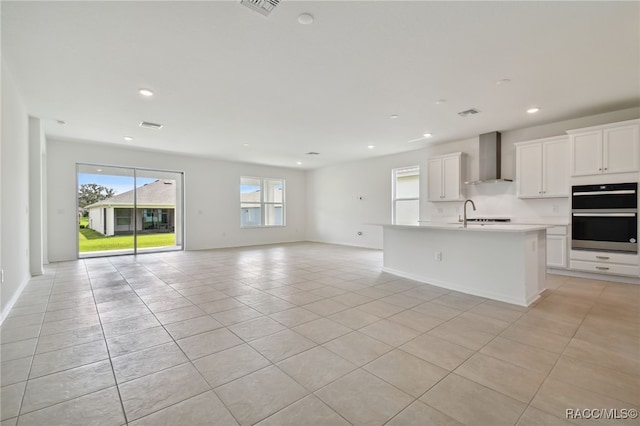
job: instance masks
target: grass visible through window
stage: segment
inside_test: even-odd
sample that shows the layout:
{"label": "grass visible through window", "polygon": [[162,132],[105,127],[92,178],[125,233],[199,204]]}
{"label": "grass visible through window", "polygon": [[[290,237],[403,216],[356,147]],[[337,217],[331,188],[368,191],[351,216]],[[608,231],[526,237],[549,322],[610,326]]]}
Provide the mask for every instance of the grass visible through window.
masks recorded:
{"label": "grass visible through window", "polygon": [[[131,249],[133,248],[133,235],[105,236],[89,228],[79,229],[79,250],[81,253],[86,252]],[[175,233],[158,233],[156,234],[139,234],[137,238],[137,248],[143,248],[175,246]]]}

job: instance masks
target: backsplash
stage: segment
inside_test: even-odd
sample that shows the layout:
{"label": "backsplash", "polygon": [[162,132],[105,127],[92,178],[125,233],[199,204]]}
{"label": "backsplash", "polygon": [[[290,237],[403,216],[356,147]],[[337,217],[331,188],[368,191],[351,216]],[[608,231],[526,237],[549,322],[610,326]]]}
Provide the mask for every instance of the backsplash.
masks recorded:
{"label": "backsplash", "polygon": [[[467,198],[473,200],[477,208],[474,212],[469,205],[467,212],[468,217],[507,217],[517,223],[531,223],[568,224],[570,220],[570,198],[528,199],[521,199],[516,196],[516,186],[514,182],[501,182],[499,183],[487,183],[476,185],[466,185],[464,190]],[[458,215],[462,215],[463,201],[427,203],[423,208],[422,220],[438,222],[449,222],[458,220]]]}

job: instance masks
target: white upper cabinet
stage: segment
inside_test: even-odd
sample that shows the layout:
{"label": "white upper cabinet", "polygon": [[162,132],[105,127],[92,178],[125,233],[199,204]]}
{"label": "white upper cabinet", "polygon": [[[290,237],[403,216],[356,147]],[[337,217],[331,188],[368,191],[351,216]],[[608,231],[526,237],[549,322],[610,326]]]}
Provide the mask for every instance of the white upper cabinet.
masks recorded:
{"label": "white upper cabinet", "polygon": [[640,165],[640,126],[637,124],[611,128],[603,129],[603,173],[618,173],[639,171]]}
{"label": "white upper cabinet", "polygon": [[449,201],[460,200],[463,198],[461,189],[462,177],[462,153],[461,152],[435,157],[428,160],[428,201]]}
{"label": "white upper cabinet", "polygon": [[516,143],[516,177],[517,193],[519,198],[569,197],[569,173],[568,166],[569,155],[568,138],[563,136]]}
{"label": "white upper cabinet", "polygon": [[636,172],[640,170],[640,120],[633,120],[625,122],[569,131],[570,143],[571,175],[576,176]]}

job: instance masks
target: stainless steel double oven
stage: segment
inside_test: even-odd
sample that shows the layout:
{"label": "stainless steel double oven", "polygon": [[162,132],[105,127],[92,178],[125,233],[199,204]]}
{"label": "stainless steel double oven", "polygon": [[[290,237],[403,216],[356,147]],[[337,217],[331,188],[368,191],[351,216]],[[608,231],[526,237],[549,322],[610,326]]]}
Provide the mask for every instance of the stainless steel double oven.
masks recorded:
{"label": "stainless steel double oven", "polygon": [[637,183],[618,183],[614,184],[572,186],[572,240],[571,247],[575,250],[591,250],[634,253],[638,252],[637,236],[638,230],[638,210]]}

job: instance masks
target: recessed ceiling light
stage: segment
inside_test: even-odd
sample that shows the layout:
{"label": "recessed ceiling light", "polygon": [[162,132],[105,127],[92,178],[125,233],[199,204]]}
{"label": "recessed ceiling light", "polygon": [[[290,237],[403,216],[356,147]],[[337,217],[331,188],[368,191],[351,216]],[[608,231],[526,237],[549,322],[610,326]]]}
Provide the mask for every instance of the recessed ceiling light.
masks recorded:
{"label": "recessed ceiling light", "polygon": [[439,99],[435,101],[436,106],[437,105],[440,105],[446,103],[446,99]]}
{"label": "recessed ceiling light", "polygon": [[102,169],[97,169],[97,172],[102,172]]}
{"label": "recessed ceiling light", "polygon": [[248,147],[249,145],[249,143],[243,143],[242,146],[244,147]]}
{"label": "recessed ceiling light", "polygon": [[504,78],[496,81],[496,85],[503,85],[508,84],[512,81],[511,80],[507,78]]}
{"label": "recessed ceiling light", "polygon": [[388,117],[391,119],[395,119],[399,118],[399,115],[395,114],[393,114]]}
{"label": "recessed ceiling light", "polygon": [[132,141],[133,139],[132,137],[128,136],[124,136],[123,139],[127,141]]}
{"label": "recessed ceiling light", "polygon": [[424,138],[430,138],[434,135],[431,133],[427,133],[423,134]]}
{"label": "recessed ceiling light", "polygon": [[375,147],[375,145],[368,145],[367,148],[370,149],[374,149]]}
{"label": "recessed ceiling light", "polygon": [[296,164],[298,165],[302,165],[302,162],[301,161],[297,161]]}
{"label": "recessed ceiling light", "polygon": [[539,112],[540,108],[536,107],[533,107],[529,109],[528,108],[527,113],[532,114]]}
{"label": "recessed ceiling light", "polygon": [[141,88],[140,90],[139,88],[139,93],[144,96],[146,97],[150,97],[154,95],[154,93],[153,91],[149,89]]}
{"label": "recessed ceiling light", "polygon": [[314,19],[313,15],[312,15],[308,13],[303,13],[299,15],[298,20],[299,23],[304,25],[308,25],[313,23]]}

